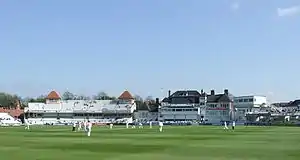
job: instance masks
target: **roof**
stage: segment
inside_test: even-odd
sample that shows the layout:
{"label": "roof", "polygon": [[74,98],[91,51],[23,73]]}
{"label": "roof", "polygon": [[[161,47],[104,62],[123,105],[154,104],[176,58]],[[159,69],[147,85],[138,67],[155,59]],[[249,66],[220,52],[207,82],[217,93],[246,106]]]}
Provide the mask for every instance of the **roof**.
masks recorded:
{"label": "roof", "polygon": [[289,104],[293,102],[280,102],[278,103],[272,103],[272,105],[274,105],[276,107],[285,107],[289,105]]}
{"label": "roof", "polygon": [[61,99],[61,98],[57,92],[55,91],[51,91],[46,98],[47,99],[51,99],[56,100]]}
{"label": "roof", "polygon": [[296,107],[300,106],[300,100],[296,100],[290,103],[283,107]]}
{"label": "roof", "polygon": [[162,100],[162,102],[169,103],[170,101],[170,99],[166,97]]}
{"label": "roof", "polygon": [[186,96],[192,96],[199,97],[202,95],[196,90],[180,90],[182,91],[177,91],[170,96],[171,97],[178,97],[181,96],[179,97]]}
{"label": "roof", "polygon": [[161,101],[166,103],[181,104],[198,103],[199,103],[199,97],[205,96],[201,94],[196,90],[180,90],[178,91],[177,91],[168,97],[165,98]]}
{"label": "roof", "polygon": [[134,98],[130,93],[130,92],[126,90],[127,91],[125,91],[120,95],[118,99],[124,99],[125,100],[134,99]]}
{"label": "roof", "polygon": [[232,97],[230,95],[222,94],[218,94],[216,95],[208,95],[207,97],[207,101],[208,103],[212,103],[227,102],[232,102]]}
{"label": "roof", "polygon": [[224,103],[233,102],[233,101],[234,96],[231,94],[229,93],[225,94],[227,93],[213,95],[209,95],[204,92],[201,93],[201,95],[198,91],[194,90],[189,90],[185,91],[177,91],[170,96],[163,99],[162,102],[169,103],[176,103],[180,104],[191,103],[201,103],[196,101],[197,97],[199,100],[199,97],[203,97],[207,96],[207,102],[210,103],[219,103],[226,102]]}

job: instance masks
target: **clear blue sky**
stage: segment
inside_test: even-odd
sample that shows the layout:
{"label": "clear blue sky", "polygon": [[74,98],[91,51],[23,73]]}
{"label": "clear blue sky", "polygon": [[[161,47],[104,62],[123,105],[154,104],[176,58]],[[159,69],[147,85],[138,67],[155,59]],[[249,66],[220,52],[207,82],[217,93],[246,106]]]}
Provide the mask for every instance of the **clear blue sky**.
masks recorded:
{"label": "clear blue sky", "polygon": [[294,99],[300,95],[299,79],[300,39],[300,27],[299,0],[174,0],[91,0],[87,1],[71,0],[2,0],[0,4],[0,65],[1,69],[0,86],[1,91],[16,93],[22,96],[37,96],[41,94],[47,94],[50,90],[54,89],[60,92],[67,90],[72,92],[92,95],[102,90],[112,95],[119,95],[123,90],[127,89],[133,93],[145,96],[162,96],[161,88],[164,88],[164,95],[168,89],[203,89],[208,91],[213,88],[218,92],[223,92],[223,88],[227,88],[235,95],[261,94],[269,96],[271,100],[287,100]]}

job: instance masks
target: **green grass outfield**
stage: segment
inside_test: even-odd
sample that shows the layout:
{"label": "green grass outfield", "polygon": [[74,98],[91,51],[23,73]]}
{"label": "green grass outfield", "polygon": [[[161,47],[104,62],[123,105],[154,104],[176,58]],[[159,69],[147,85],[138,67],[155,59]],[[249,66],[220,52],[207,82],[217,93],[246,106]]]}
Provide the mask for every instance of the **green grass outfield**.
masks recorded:
{"label": "green grass outfield", "polygon": [[217,126],[199,126],[173,127],[165,126],[164,132],[160,133],[155,125],[151,130],[147,125],[144,129],[132,128],[126,129],[122,125],[111,130],[106,127],[93,127],[92,137],[86,137],[83,132],[71,133],[71,127],[59,127],[47,126],[37,127],[32,126],[32,131],[27,131],[22,127],[12,128],[0,128],[0,160],[256,160],[260,159],[269,160],[300,160],[300,127],[250,127],[238,126],[234,132],[230,130],[226,131]]}

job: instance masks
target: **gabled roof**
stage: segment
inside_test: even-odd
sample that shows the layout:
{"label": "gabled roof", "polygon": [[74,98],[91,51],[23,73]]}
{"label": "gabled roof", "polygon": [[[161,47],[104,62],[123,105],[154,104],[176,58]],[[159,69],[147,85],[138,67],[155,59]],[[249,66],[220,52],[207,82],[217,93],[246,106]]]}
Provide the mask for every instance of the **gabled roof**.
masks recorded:
{"label": "gabled roof", "polygon": [[227,102],[232,102],[232,100],[230,96],[225,94],[218,94],[216,95],[208,95],[207,97],[207,101],[208,103],[212,103]]}
{"label": "gabled roof", "polygon": [[300,106],[300,100],[296,100],[292,102],[291,102],[284,107],[296,107]]}
{"label": "gabled roof", "polygon": [[274,103],[271,105],[274,105],[276,107],[285,107],[292,103],[293,102],[282,102],[278,103]]}
{"label": "gabled roof", "polygon": [[184,97],[190,96],[199,97],[202,95],[196,90],[179,90],[181,91],[177,91],[170,96],[171,97],[179,97],[186,96]]}
{"label": "gabled roof", "polygon": [[134,99],[134,98],[130,93],[130,92],[126,90],[127,91],[125,91],[120,95],[118,99],[129,100],[130,99]]}
{"label": "gabled roof", "polygon": [[170,103],[170,99],[166,97],[166,98],[163,99],[162,102],[169,103]]}
{"label": "gabled roof", "polygon": [[61,98],[57,92],[55,91],[51,91],[46,98],[46,99],[50,99],[57,100],[61,99]]}
{"label": "gabled roof", "polygon": [[207,102],[210,103],[219,103],[226,102],[224,103],[233,102],[233,98],[234,96],[232,94],[228,93],[228,90],[227,91],[227,93],[219,94],[209,95],[202,91],[201,90],[201,94],[196,90],[183,90],[185,91],[180,90],[182,91],[177,91],[170,96],[163,99],[162,102],[169,103],[171,103],[174,99],[177,103],[179,100],[181,104],[188,103],[195,103],[195,98],[205,97],[206,95],[207,99]]}

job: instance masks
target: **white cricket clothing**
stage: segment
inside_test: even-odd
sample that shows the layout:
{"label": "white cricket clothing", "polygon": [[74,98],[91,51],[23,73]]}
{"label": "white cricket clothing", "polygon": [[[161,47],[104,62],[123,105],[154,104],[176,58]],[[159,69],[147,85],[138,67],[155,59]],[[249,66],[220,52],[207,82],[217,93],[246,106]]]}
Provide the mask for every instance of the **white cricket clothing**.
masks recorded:
{"label": "white cricket clothing", "polygon": [[110,124],[110,129],[114,128],[113,127],[113,124],[111,122]]}
{"label": "white cricket clothing", "polygon": [[163,127],[161,126],[163,126],[163,122],[159,122],[159,126]]}
{"label": "white cricket clothing", "polygon": [[224,123],[224,129],[228,129],[226,120]]}
{"label": "white cricket clothing", "polygon": [[87,127],[90,131],[92,128],[92,123],[90,122],[88,124],[87,122]]}
{"label": "white cricket clothing", "polygon": [[82,123],[80,121],[78,124],[78,131],[80,131],[82,127]]}
{"label": "white cricket clothing", "polygon": [[236,124],[235,125],[235,121],[233,121],[232,126],[236,127],[235,126]]}
{"label": "white cricket clothing", "polygon": [[159,131],[162,132],[163,128],[163,122],[159,122]]}
{"label": "white cricket clothing", "polygon": [[88,123],[87,124],[87,136],[90,136],[91,134],[92,127],[92,123],[90,122]]}
{"label": "white cricket clothing", "polygon": [[129,123],[127,121],[126,126],[126,128],[129,128]]}
{"label": "white cricket clothing", "polygon": [[87,122],[85,122],[83,123],[84,127],[84,131],[87,131]]}
{"label": "white cricket clothing", "polygon": [[149,123],[150,128],[152,128],[152,122]]}
{"label": "white cricket clothing", "polygon": [[143,124],[141,123],[139,123],[139,128],[143,128]]}
{"label": "white cricket clothing", "polygon": [[26,130],[29,130],[30,128],[29,123],[27,119],[24,119],[25,127]]}

